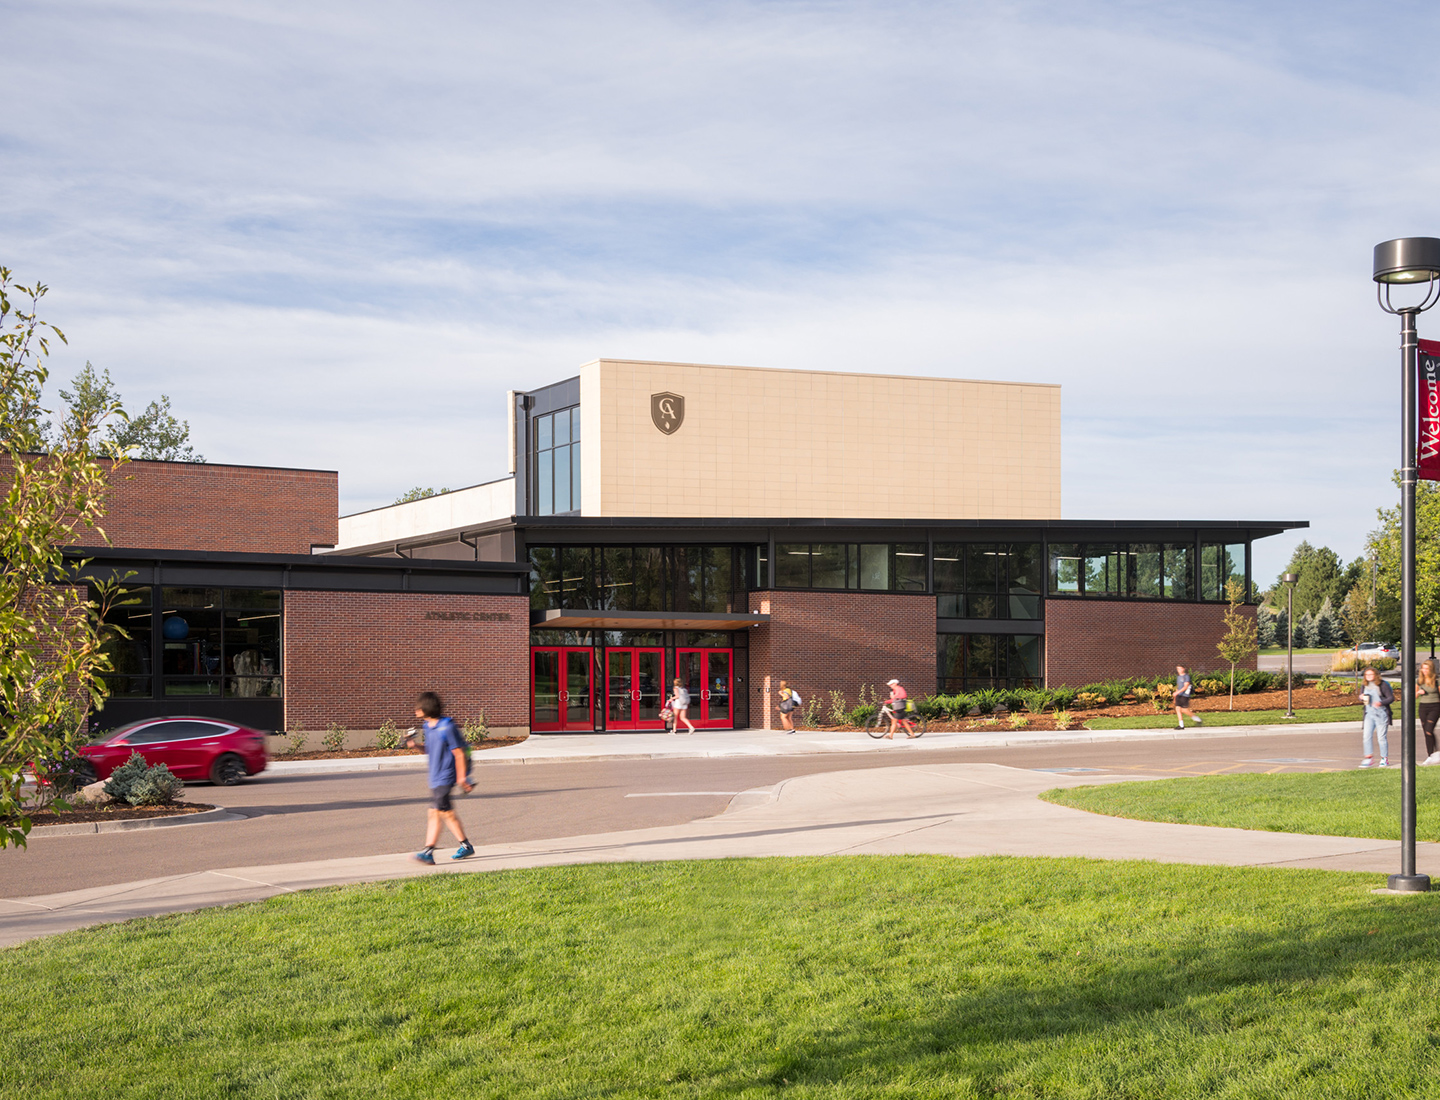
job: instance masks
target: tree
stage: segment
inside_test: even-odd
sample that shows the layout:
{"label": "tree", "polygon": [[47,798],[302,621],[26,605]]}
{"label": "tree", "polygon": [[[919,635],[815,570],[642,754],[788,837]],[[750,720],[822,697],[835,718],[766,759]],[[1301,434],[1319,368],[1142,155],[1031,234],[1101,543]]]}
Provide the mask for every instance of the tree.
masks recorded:
{"label": "tree", "polygon": [[1317,642],[1320,647],[1337,648],[1344,644],[1343,629],[1328,595],[1315,616]]}
{"label": "tree", "polygon": [[1314,618],[1308,613],[1295,616],[1294,631],[1294,645],[1298,648],[1315,648],[1317,644],[1317,633]]}
{"label": "tree", "polygon": [[448,488],[435,489],[417,486],[399,496],[394,503],[401,504],[424,499],[454,491]]}
{"label": "tree", "polygon": [[1223,619],[1227,631],[1216,645],[1222,658],[1230,664],[1230,709],[1233,709],[1235,670],[1238,663],[1246,659],[1257,651],[1257,624],[1255,618],[1245,610],[1245,588],[1240,580],[1232,577],[1227,583],[1225,589],[1228,606]]}
{"label": "tree", "polygon": [[1261,648],[1269,648],[1284,643],[1284,636],[1276,631],[1281,617],[1272,608],[1260,605],[1257,609],[1258,641]]}
{"label": "tree", "polygon": [[[1338,555],[1327,547],[1314,548],[1306,541],[1302,541],[1296,548],[1284,572],[1298,575],[1294,593],[1294,609],[1297,617],[1305,613],[1316,614],[1328,597],[1334,605],[1342,602],[1349,586],[1346,573],[1343,569]],[[1274,600],[1282,603],[1284,586],[1277,578]]]}
{"label": "tree", "polygon": [[65,558],[62,547],[73,543],[82,528],[92,528],[102,541],[108,541],[101,527],[109,472],[125,460],[110,442],[95,439],[104,421],[120,412],[118,404],[72,411],[48,437],[42,395],[48,375],[49,338],[66,339],[58,329],[37,319],[37,307],[47,288],[16,285],[9,269],[0,267],[0,417],[0,485],[4,506],[0,510],[0,847],[24,843],[31,825],[20,788],[25,771],[34,765],[44,777],[48,762],[64,759],[87,709],[102,706],[107,692],[101,675],[110,668],[103,646],[116,630],[104,626],[103,617],[115,587],[100,586],[101,599],[91,599],[77,581],[84,563]]}
{"label": "tree", "polygon": [[[1416,484],[1416,636],[1434,638],[1440,631],[1440,483],[1422,480]],[[1370,534],[1370,545],[1378,562],[1378,593],[1389,600],[1378,601],[1382,622],[1378,629],[1388,629],[1385,603],[1399,604],[1401,593],[1401,566],[1400,509],[1398,505],[1392,508],[1378,510],[1381,527]],[[1398,615],[1395,632],[1398,637]],[[1399,473],[1394,476],[1398,486]]]}
{"label": "tree", "polygon": [[1352,643],[1358,646],[1362,642],[1374,639],[1379,628],[1379,618],[1373,592],[1367,590],[1369,586],[1362,583],[1352,588],[1340,610],[1339,617],[1350,637]]}
{"label": "tree", "polygon": [[84,368],[73,377],[70,390],[61,390],[60,395],[69,407],[69,417],[92,417],[111,407],[121,412],[106,428],[106,439],[122,452],[137,459],[158,461],[205,462],[190,444],[189,422],[177,419],[171,411],[169,396],[162,394],[157,401],[153,401],[138,415],[131,417],[123,413],[121,399],[107,369],[98,374],[88,360]]}

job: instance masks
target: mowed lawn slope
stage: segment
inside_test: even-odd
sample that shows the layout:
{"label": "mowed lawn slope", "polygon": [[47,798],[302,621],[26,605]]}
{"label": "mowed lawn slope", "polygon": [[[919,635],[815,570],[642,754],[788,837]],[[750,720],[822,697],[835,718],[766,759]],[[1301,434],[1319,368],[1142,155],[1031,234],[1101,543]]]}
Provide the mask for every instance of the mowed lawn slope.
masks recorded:
{"label": "mowed lawn slope", "polygon": [[[1106,815],[1143,820],[1298,833],[1396,840],[1400,839],[1400,773],[1398,768],[1316,773],[1252,774],[1189,777],[1047,791],[1040,796],[1048,801]],[[1440,769],[1417,768],[1417,840],[1440,841]]]}
{"label": "mowed lawn slope", "polygon": [[0,1094],[9,1097],[842,1097],[1384,1097],[1433,1095],[1440,1076],[1440,898],[1372,896],[1377,876],[1070,860],[858,857],[591,866],[429,878],[292,895],[257,904],[73,933],[1,952]]}

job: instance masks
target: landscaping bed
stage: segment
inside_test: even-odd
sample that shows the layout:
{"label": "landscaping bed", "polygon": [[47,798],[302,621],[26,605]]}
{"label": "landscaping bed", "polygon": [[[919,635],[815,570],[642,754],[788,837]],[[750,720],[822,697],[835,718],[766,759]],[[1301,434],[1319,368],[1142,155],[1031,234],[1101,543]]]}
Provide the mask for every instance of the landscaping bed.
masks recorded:
{"label": "landscaping bed", "polygon": [[[385,749],[373,747],[344,750],[307,750],[293,753],[282,750],[270,752],[271,761],[340,759],[403,756],[424,756],[424,750],[403,748]],[[521,743],[528,738],[522,737],[492,737],[469,745],[472,751],[481,751]]]}
{"label": "landscaping bed", "polygon": [[302,892],[249,904],[81,930],[5,949],[0,1001],[17,1006],[0,1035],[0,1095],[66,1100],[79,1096],[430,1097],[982,1097],[1136,1100],[1155,1098],[1432,1096],[1440,1065],[1434,1026],[1440,896],[1375,897],[1383,875],[1082,860],[869,856],[580,866],[455,875]]}
{"label": "landscaping bed", "polygon": [[186,815],[208,811],[217,808],[211,804],[189,803],[149,806],[133,806],[117,803],[102,805],[82,805],[73,810],[58,812],[52,809],[32,810],[27,813],[33,827],[122,820],[148,819]]}

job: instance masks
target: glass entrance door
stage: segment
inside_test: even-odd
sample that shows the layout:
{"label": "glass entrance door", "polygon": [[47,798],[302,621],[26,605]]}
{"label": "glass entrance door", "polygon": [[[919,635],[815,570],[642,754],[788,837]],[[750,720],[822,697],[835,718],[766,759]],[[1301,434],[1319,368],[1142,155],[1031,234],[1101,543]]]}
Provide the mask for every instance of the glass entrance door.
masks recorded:
{"label": "glass entrance door", "polygon": [[677,676],[684,681],[691,695],[690,719],[698,727],[733,728],[733,651],[729,649],[694,648],[676,650]]}
{"label": "glass entrance door", "polygon": [[594,728],[593,694],[591,670],[592,652],[589,648],[569,647],[532,648],[532,729],[538,732],[557,731],[588,731]]}
{"label": "glass entrance door", "polygon": [[659,648],[615,648],[605,650],[607,696],[606,729],[663,729],[660,713],[665,696],[664,651]]}

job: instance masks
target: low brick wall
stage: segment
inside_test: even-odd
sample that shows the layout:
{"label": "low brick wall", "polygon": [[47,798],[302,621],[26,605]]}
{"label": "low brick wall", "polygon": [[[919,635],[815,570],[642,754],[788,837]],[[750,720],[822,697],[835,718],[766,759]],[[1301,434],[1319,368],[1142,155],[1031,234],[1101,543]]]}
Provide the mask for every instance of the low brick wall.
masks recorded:
{"label": "low brick wall", "polygon": [[311,749],[332,721],[358,731],[376,731],[388,718],[403,729],[413,725],[414,697],[423,690],[438,691],[456,721],[477,717],[483,707],[488,726],[498,734],[529,732],[528,601],[526,596],[348,593],[289,591],[285,601],[285,728],[313,731]]}
{"label": "low brick wall", "polygon": [[[799,692],[807,705],[814,699],[820,703],[822,717],[828,717],[830,691],[842,691],[851,707],[856,704],[860,684],[872,684],[884,695],[886,680],[897,677],[913,695],[933,693],[936,683],[936,605],[934,596],[917,594],[769,590],[750,593],[750,610],[771,613],[771,623],[750,631],[750,672],[751,724],[760,728],[777,728],[780,722],[773,693],[782,677]],[[771,695],[763,697],[767,675],[770,679]]]}
{"label": "low brick wall", "polygon": [[[1046,629],[1045,642],[1046,685],[1050,687],[1077,686],[1109,679],[1170,674],[1181,663],[1197,672],[1211,671],[1224,665],[1215,646],[1225,632],[1223,621],[1226,605],[1150,602],[1047,599],[1045,606]],[[1240,667],[1255,669],[1254,657]],[[1244,610],[1253,617],[1255,610],[1252,606]]]}

